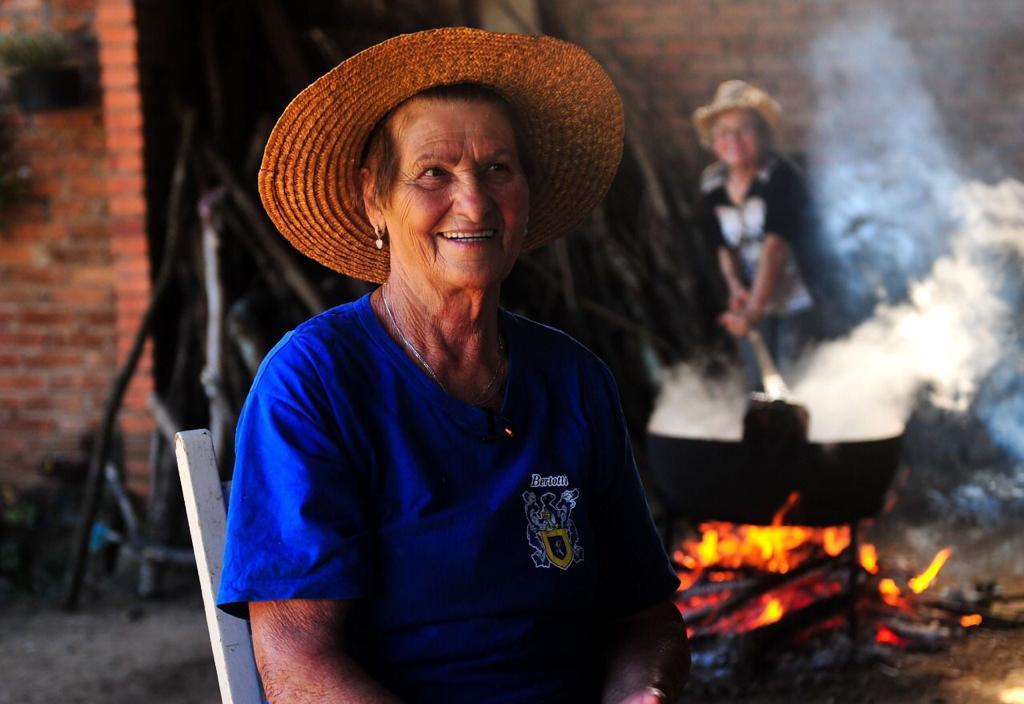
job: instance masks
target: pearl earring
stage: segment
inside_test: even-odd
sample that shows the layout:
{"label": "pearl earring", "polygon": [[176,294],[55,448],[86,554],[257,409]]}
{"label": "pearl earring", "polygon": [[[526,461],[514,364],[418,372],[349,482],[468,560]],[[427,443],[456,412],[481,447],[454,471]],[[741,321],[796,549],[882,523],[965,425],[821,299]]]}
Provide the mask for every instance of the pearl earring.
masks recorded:
{"label": "pearl earring", "polygon": [[375,245],[378,250],[382,250],[385,244],[386,229],[374,225],[374,229],[376,236]]}

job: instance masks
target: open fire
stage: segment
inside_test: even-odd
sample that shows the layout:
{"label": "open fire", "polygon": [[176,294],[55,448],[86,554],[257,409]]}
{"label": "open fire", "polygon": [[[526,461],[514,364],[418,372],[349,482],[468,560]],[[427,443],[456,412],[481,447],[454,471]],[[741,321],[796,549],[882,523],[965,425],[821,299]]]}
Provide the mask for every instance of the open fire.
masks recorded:
{"label": "open fire", "polygon": [[786,525],[786,515],[800,502],[800,495],[793,492],[775,514],[770,525],[745,525],[717,521],[700,523],[698,536],[682,540],[672,554],[681,582],[676,602],[687,623],[694,647],[694,673],[697,678],[712,679],[735,675],[752,667],[742,659],[764,660],[775,657],[780,650],[807,651],[812,669],[847,661],[860,655],[872,657],[887,649],[934,650],[943,647],[954,632],[981,625],[987,617],[963,604],[932,597],[928,592],[953,551],[946,547],[916,573],[904,574],[888,568],[873,544],[858,544],[855,526],[813,527]]}

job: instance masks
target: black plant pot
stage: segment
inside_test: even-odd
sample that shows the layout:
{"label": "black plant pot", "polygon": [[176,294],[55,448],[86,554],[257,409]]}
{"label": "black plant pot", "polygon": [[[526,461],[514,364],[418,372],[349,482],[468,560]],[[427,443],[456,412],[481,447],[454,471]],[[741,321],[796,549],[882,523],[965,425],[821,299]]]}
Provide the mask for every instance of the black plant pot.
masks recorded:
{"label": "black plant pot", "polygon": [[82,94],[80,73],[75,67],[39,67],[20,70],[12,75],[11,79],[21,110],[25,112],[36,112],[73,107],[81,103]]}

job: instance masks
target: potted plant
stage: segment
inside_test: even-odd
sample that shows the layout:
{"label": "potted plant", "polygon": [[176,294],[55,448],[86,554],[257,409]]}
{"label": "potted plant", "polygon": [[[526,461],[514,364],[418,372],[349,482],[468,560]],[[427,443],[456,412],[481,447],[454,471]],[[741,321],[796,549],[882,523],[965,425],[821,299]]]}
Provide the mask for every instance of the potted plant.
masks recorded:
{"label": "potted plant", "polygon": [[0,36],[0,64],[8,71],[22,111],[32,112],[70,107],[78,104],[81,100],[81,81],[79,71],[67,62],[71,53],[68,41],[61,34],[47,30],[32,32],[17,30]]}

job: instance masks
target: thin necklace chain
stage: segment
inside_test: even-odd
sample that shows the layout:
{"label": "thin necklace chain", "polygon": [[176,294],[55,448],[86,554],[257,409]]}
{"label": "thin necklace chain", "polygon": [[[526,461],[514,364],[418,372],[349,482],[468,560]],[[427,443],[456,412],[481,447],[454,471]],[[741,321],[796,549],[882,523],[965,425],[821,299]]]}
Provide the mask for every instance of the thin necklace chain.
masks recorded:
{"label": "thin necklace chain", "polygon": [[[389,304],[386,293],[386,286],[381,286],[381,297],[385,310],[392,325],[403,343],[427,372],[434,382],[447,394],[448,390],[432,367],[411,341],[405,336],[394,315]],[[481,394],[475,400],[471,405],[481,405],[492,396],[493,387],[504,367],[504,357],[505,349],[502,336],[498,333],[499,361],[491,378]]]}

